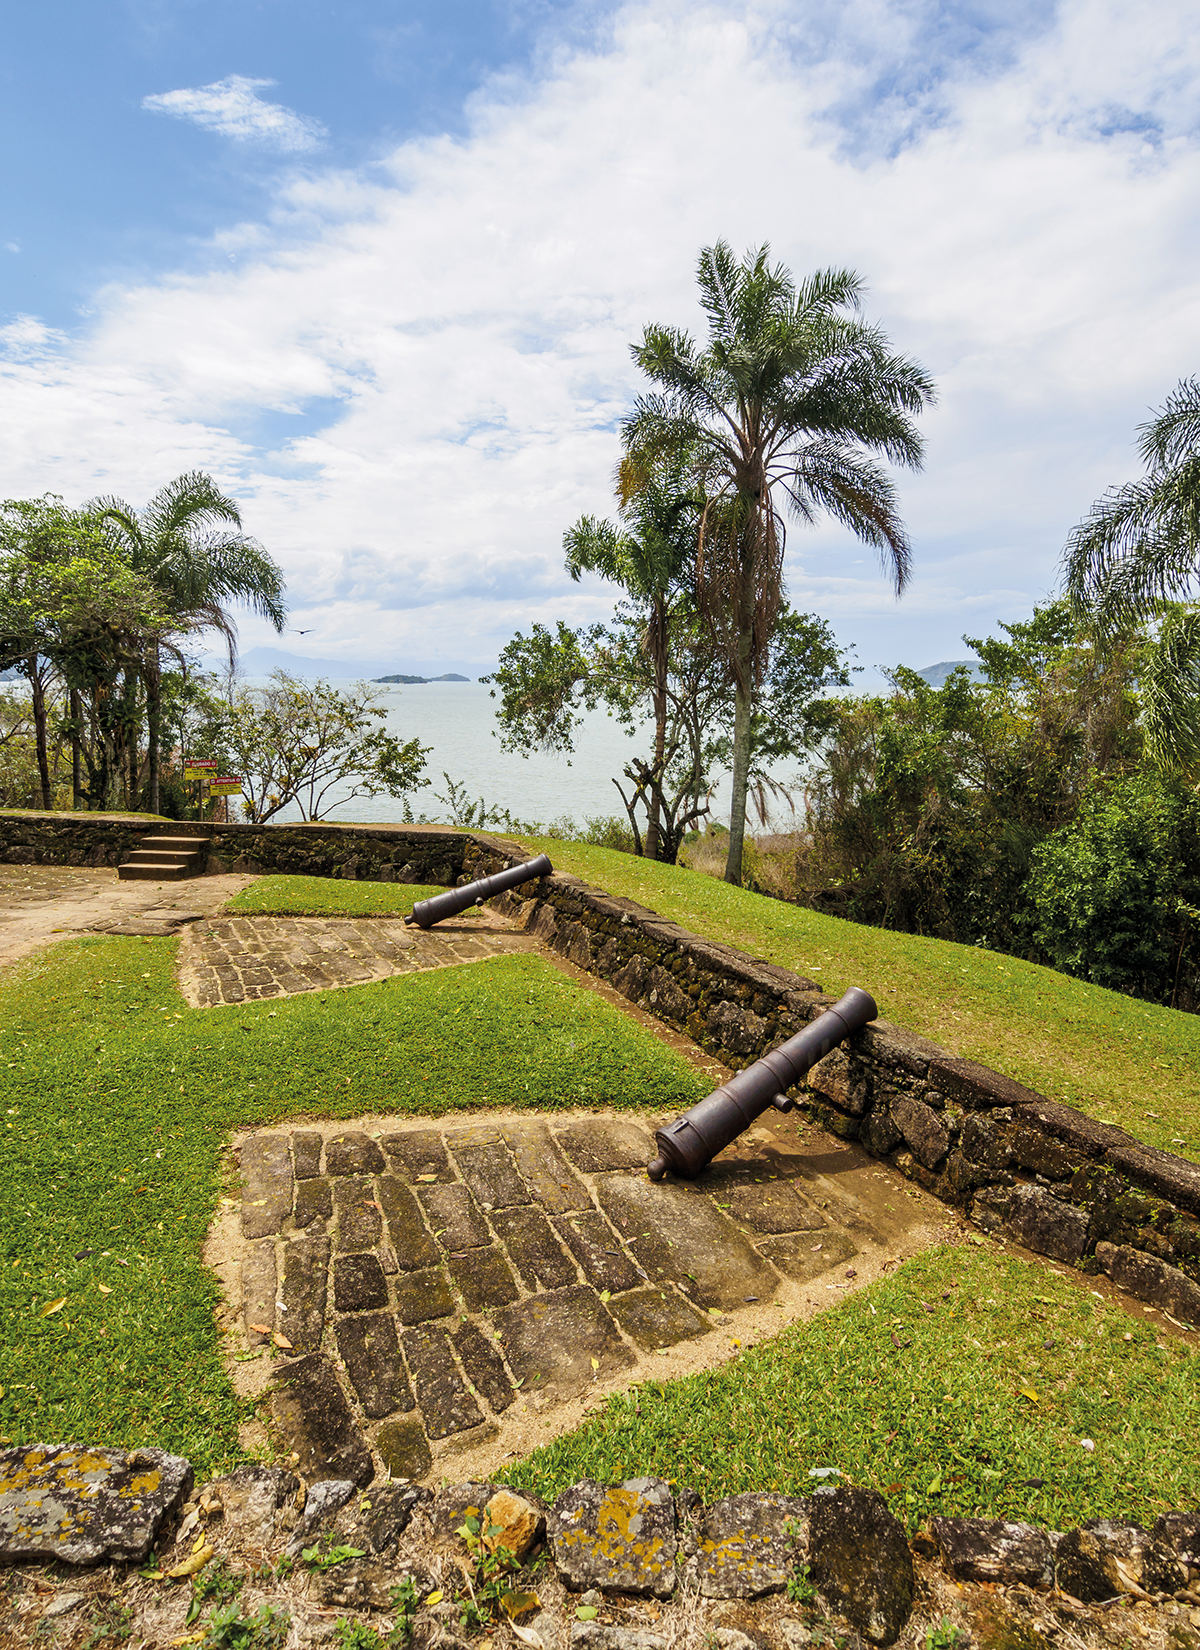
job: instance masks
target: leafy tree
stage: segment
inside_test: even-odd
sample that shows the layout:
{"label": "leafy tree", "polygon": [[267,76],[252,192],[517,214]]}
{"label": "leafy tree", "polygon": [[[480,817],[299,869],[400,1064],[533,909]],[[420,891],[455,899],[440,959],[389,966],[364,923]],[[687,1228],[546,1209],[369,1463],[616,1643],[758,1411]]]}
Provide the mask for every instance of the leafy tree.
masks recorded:
{"label": "leafy tree", "polygon": [[[235,503],[203,472],[186,472],[161,489],[141,512],[114,496],[98,498],[90,505],[131,567],[154,585],[173,630],[185,633],[207,628],[217,629],[228,645],[232,670],[236,632],[227,607],[235,601],[247,605],[281,632],[286,615],[282,571],[256,541],[241,531],[241,515]],[[148,754],[149,811],[159,812],[162,674],[160,654],[165,632],[149,635],[137,667],[145,684]]]}
{"label": "leafy tree", "polygon": [[1036,848],[1030,886],[1034,938],[1056,967],[1093,983],[1154,1001],[1193,1010],[1200,1006],[1200,798],[1177,779],[1144,773],[1092,787],[1074,819]]}
{"label": "leafy tree", "polygon": [[640,399],[624,430],[627,451],[644,463],[686,450],[696,454],[708,493],[698,538],[697,589],[702,613],[723,651],[734,689],[733,796],[726,880],[740,882],[755,688],[761,679],[783,600],[784,510],[806,524],[827,512],[878,551],[900,594],[910,571],[910,547],[897,511],[894,483],[872,454],[916,469],[923,448],[911,416],[933,401],[932,381],[920,366],[894,354],[882,330],[858,319],[862,283],[851,271],[821,270],[797,286],[786,268],[769,265],[766,245],[739,262],[723,240],[700,253],[697,278],[710,336],[703,350],[682,330],[653,324],[633,348],[634,359],[658,389]]}
{"label": "leafy tree", "polygon": [[427,749],[416,738],[402,743],[378,725],[388,714],[377,702],[381,695],[366,686],[343,692],[324,681],[308,682],[276,669],[267,688],[234,687],[223,714],[210,723],[203,752],[227,761],[244,780],[244,814],[250,822],[264,823],[294,802],[303,820],[320,820],[358,797],[385,794],[402,797],[428,782],[421,776]]}

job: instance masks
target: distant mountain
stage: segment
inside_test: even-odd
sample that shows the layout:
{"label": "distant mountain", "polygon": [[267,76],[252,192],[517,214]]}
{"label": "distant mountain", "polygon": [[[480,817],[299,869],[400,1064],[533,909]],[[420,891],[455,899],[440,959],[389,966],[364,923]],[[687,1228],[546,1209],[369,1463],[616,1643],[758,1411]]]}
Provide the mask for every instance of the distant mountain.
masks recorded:
{"label": "distant mountain", "polygon": [[451,672],[435,677],[426,677],[417,675],[391,674],[378,677],[372,679],[375,683],[392,684],[425,684],[430,682],[443,681],[470,682],[471,678],[460,674]]}
{"label": "distant mountain", "polygon": [[[239,655],[239,668],[242,674],[252,677],[264,677],[277,668],[306,679],[325,678],[332,680],[379,680],[394,669],[393,661],[375,657],[359,657],[348,659],[302,656],[270,646],[254,646]],[[472,680],[472,676],[457,676],[458,671],[479,671],[488,667],[475,661],[443,659],[436,660],[409,660],[413,681],[448,679]],[[208,655],[200,661],[203,668],[221,671],[227,668],[227,661],[219,655]],[[455,674],[441,675],[448,668]]]}
{"label": "distant mountain", "polygon": [[915,672],[932,687],[938,689],[945,683],[952,671],[959,668],[965,668],[974,679],[981,679],[984,674],[983,665],[977,660],[941,662]]}

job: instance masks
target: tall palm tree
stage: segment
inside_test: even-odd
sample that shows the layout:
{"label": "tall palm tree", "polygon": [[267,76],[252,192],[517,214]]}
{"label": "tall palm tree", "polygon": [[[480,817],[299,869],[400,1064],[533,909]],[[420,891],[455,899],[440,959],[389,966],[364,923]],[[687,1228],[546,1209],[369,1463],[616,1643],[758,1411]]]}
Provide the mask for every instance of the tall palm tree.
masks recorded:
{"label": "tall palm tree", "polygon": [[[286,617],[283,572],[257,541],[242,532],[239,508],[205,473],[196,471],[183,474],[161,489],[141,512],[116,497],[95,498],[88,507],[97,514],[133,568],[149,580],[159,592],[176,632],[217,629],[228,646],[231,668],[235,658],[236,629],[227,607],[232,601],[247,605],[281,632]],[[161,652],[166,636],[160,632],[148,637],[140,671],[145,685],[149,779],[148,809],[158,813],[161,728]]]}
{"label": "tall palm tree", "polygon": [[1147,471],[1141,479],[1107,491],[1070,535],[1063,557],[1064,585],[1075,608],[1093,619],[1100,642],[1148,622],[1158,631],[1143,678],[1143,722],[1148,756],[1158,766],[1195,775],[1200,766],[1200,610],[1195,603],[1200,576],[1200,382],[1194,377],[1181,380],[1158,413],[1139,427],[1138,453]]}
{"label": "tall palm tree", "polygon": [[797,285],[784,266],[770,266],[765,245],[738,263],[726,241],[701,251],[696,274],[709,329],[706,349],[680,329],[650,325],[631,353],[658,389],[640,398],[624,432],[628,452],[654,456],[688,444],[698,453],[710,498],[700,525],[696,592],[713,634],[726,654],[735,696],[731,826],[725,880],[740,883],[753,705],[783,601],[784,512],[807,524],[825,512],[877,550],[900,595],[909,575],[911,554],[890,476],[871,455],[919,469],[923,445],[911,417],[934,400],[933,382],[921,366],[894,354],[883,331],[858,319],[862,288],[859,277],[846,270],[821,270]]}
{"label": "tall palm tree", "polygon": [[628,456],[617,469],[617,484],[622,526],[585,515],[564,535],[565,567],[575,581],[588,571],[622,587],[644,606],[647,616],[641,647],[650,667],[655,736],[651,791],[647,803],[646,857],[658,859],[662,780],[666,761],[671,618],[671,601],[693,557],[701,500],[687,452],[672,452],[662,462],[648,465]]}

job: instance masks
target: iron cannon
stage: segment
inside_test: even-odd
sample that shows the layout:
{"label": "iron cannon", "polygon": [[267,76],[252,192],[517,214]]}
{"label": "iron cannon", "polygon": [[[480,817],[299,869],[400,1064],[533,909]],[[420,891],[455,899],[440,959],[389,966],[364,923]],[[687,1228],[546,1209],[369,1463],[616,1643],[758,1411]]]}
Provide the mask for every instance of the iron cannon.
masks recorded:
{"label": "iron cannon", "polygon": [[836,1003],[800,1032],[733,1077],[730,1081],[655,1134],[659,1154],[648,1166],[649,1179],[659,1182],[669,1170],[689,1180],[699,1174],[712,1159],[771,1106],[788,1113],[795,1103],[787,1094],[822,1057],[854,1031],[877,1017],[877,1004],[865,990],[853,987]]}
{"label": "iron cannon", "polygon": [[415,924],[427,930],[435,923],[531,880],[549,875],[553,872],[552,863],[544,853],[530,861],[415,903],[412,910],[404,919],[406,925]]}

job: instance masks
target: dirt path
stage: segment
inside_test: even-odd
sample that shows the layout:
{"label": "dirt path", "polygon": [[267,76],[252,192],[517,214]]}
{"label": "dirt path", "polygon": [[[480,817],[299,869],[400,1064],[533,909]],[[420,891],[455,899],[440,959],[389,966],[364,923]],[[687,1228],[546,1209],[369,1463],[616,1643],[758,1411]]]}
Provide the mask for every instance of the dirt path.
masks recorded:
{"label": "dirt path", "polygon": [[115,869],[54,866],[4,866],[0,866],[0,967],[11,965],[47,944],[89,932],[108,932],[166,936],[176,933],[189,922],[215,913],[225,902],[254,879],[244,875],[225,875],[192,879],[181,882],[121,881]]}

